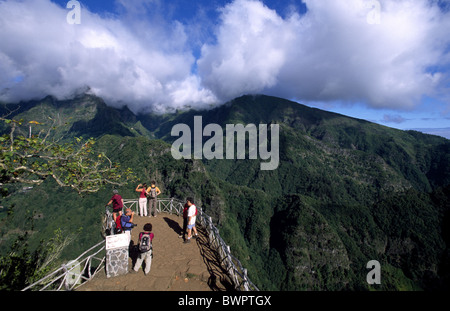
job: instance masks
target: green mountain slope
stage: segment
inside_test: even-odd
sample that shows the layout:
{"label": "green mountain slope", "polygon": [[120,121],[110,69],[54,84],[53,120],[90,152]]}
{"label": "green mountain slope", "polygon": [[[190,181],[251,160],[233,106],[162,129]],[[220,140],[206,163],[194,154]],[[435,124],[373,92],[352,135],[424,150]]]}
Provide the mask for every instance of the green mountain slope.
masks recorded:
{"label": "green mountain slope", "polygon": [[[211,110],[192,110],[163,115],[134,115],[127,108],[117,109],[106,106],[101,99],[91,96],[82,96],[69,101],[59,102],[51,98],[22,104],[15,117],[44,122],[46,115],[61,120],[61,135],[92,136],[98,139],[97,147],[123,166],[133,168],[141,182],[157,181],[165,196],[185,197],[192,194],[205,211],[211,215],[234,254],[249,271],[250,279],[263,290],[368,290],[441,289],[448,288],[449,265],[450,155],[450,141],[440,137],[396,130],[365,121],[311,108],[279,98],[264,96],[244,96]],[[82,198],[48,182],[28,192],[19,191],[4,200],[0,217],[5,220],[7,210],[14,204],[14,214],[2,229],[2,252],[6,250],[15,232],[24,230],[25,215],[35,212],[34,240],[50,236],[55,228],[64,227],[73,232],[82,227],[76,244],[65,257],[72,258],[96,241],[104,204],[109,200],[111,188]],[[177,137],[170,136],[173,125],[184,123],[193,128],[194,116],[203,116],[203,126],[213,122],[225,128],[225,124],[278,124],[280,128],[279,167],[272,171],[261,171],[260,160],[175,160],[170,153],[171,144]],[[366,281],[367,263],[370,259],[381,262],[382,284],[369,286]],[[136,197],[134,184],[119,190],[126,198]]]}
{"label": "green mountain slope", "polygon": [[[442,259],[448,251],[448,238],[443,233],[443,225],[448,218],[448,186],[450,182],[450,141],[439,137],[397,130],[360,120],[303,106],[283,99],[265,96],[244,96],[212,110],[192,111],[162,117],[156,127],[154,117],[140,116],[144,127],[151,118],[155,135],[171,143],[178,137],[170,137],[170,130],[175,124],[184,123],[192,129],[194,116],[202,116],[204,125],[215,122],[224,128],[226,124],[280,124],[280,165],[276,171],[260,171],[259,160],[217,160],[203,161],[211,176],[220,181],[220,189],[233,188],[225,193],[226,207],[224,226],[233,224],[229,239],[234,242],[236,236],[244,236],[245,244],[235,243],[232,248],[242,251],[242,258],[249,258],[246,263],[268,289],[344,289],[367,288],[365,264],[372,259],[379,260],[385,268],[386,279],[394,279],[390,284],[384,283],[378,289],[433,288],[448,276]],[[444,193],[445,202],[437,203],[430,198],[437,192]],[[334,250],[340,264],[336,265],[336,258],[327,254],[327,248]],[[314,226],[322,229],[322,235],[312,235]],[[261,192],[252,196],[250,189]],[[312,218],[306,217],[309,212],[313,214]]]}
{"label": "green mountain slope", "polygon": [[[27,122],[30,121],[36,121],[43,124],[44,130],[54,126],[53,136],[68,138],[76,136],[99,137],[106,134],[124,136],[150,136],[150,134],[136,119],[136,117],[126,106],[120,109],[113,108],[106,105],[102,99],[91,95],[80,95],[72,99],[61,101],[56,100],[54,97],[48,96],[44,99],[16,104],[0,104],[0,115],[5,115],[10,112],[9,118],[18,120],[22,119]],[[38,129],[32,128],[32,133],[37,135]]]}

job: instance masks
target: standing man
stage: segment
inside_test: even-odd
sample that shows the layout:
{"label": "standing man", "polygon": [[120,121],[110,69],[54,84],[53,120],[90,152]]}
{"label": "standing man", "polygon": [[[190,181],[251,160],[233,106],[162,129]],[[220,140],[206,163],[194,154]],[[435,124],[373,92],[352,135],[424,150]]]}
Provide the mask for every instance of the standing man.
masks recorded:
{"label": "standing man", "polygon": [[[151,185],[147,190],[149,201],[149,217],[152,213],[155,218],[157,215],[157,197],[161,192],[159,188],[155,186],[156,182],[154,181],[152,181]],[[152,212],[153,209],[153,214]]]}
{"label": "standing man", "polygon": [[189,207],[186,202],[183,208],[183,225],[181,235],[180,233],[179,238],[183,238],[183,240],[186,240],[187,225],[188,221],[188,211]]}
{"label": "standing man", "polygon": [[110,200],[106,205],[108,206],[112,204],[113,208],[113,216],[115,222],[117,216],[119,216],[119,212],[121,212],[123,208],[124,204],[123,203],[123,198],[118,194],[118,190],[114,189],[113,191],[113,195]]}
{"label": "standing man", "polygon": [[125,214],[121,216],[121,223],[123,232],[128,235],[129,242],[131,242],[131,231],[136,225],[133,223],[134,213],[130,208],[126,208],[125,213]]}
{"label": "standing man", "polygon": [[188,210],[187,217],[188,215],[187,230],[188,236],[184,243],[190,243],[190,239],[192,238],[192,229],[194,232],[196,238],[198,235],[195,224],[196,222],[197,209],[195,205],[194,206],[194,201],[192,197],[188,197],[187,200],[186,204],[188,205]]}

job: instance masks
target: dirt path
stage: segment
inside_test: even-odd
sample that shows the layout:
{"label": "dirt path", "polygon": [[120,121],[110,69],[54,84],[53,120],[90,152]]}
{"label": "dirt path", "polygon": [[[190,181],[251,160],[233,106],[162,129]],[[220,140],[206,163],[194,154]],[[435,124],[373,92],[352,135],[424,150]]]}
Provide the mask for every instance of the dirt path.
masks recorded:
{"label": "dirt path", "polygon": [[209,248],[203,229],[198,226],[199,237],[187,244],[183,243],[183,239],[178,237],[181,232],[182,218],[175,215],[163,213],[155,217],[143,217],[137,216],[134,221],[138,226],[132,230],[132,244],[138,244],[138,235],[145,223],[150,222],[153,226],[153,232],[155,236],[153,240],[153,259],[150,273],[146,276],[141,267],[137,273],[131,271],[134,266],[133,254],[130,254],[128,267],[130,272],[126,275],[108,278],[104,270],[98,273],[95,278],[78,288],[79,291],[215,291],[232,290],[223,269],[219,265],[215,251]]}

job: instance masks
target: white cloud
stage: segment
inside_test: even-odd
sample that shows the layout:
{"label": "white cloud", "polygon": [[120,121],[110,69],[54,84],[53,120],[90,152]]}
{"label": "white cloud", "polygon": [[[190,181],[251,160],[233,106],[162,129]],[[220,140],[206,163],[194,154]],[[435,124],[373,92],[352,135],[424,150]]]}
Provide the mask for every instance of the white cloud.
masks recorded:
{"label": "white cloud", "polygon": [[[47,0],[0,1],[0,100],[11,101],[40,97],[50,94],[62,98],[70,96],[78,89],[88,87],[109,102],[127,103],[134,111],[150,106],[160,110],[188,105],[205,106],[225,101],[246,93],[264,93],[307,102],[362,102],[376,108],[413,109],[423,96],[444,98],[448,92],[450,53],[450,13],[440,10],[435,1],[419,0],[320,0],[306,0],[307,14],[301,15],[294,11],[283,17],[257,0],[236,0],[221,8],[220,19],[214,23],[207,21],[208,28],[215,24],[213,31],[202,31],[205,16],[187,25],[168,19],[158,9],[165,4],[159,0],[117,1],[118,11],[116,15],[95,15],[83,7],[81,25],[69,25],[66,21],[67,10]],[[194,55],[198,45],[203,46],[197,60]],[[378,2],[382,11],[376,12],[371,5]],[[203,37],[214,32],[215,38]]]}
{"label": "white cloud", "polygon": [[[62,98],[73,96],[75,91],[89,86],[93,92],[111,103],[127,103],[131,109],[138,110],[142,107],[156,106],[174,107],[192,103],[193,98],[199,105],[206,105],[215,101],[214,95],[202,88],[197,77],[192,75],[191,70],[195,60],[190,51],[186,46],[187,38],[180,23],[172,22],[161,25],[153,25],[144,20],[129,25],[118,19],[100,17],[83,8],[80,26],[67,24],[66,17],[70,10],[66,10],[47,0],[35,1],[0,1],[0,85],[0,100],[13,101],[42,97],[49,94]],[[192,97],[183,101],[177,94],[183,95],[186,91]]]}
{"label": "white cloud", "polygon": [[275,11],[270,10],[259,2],[255,1],[238,0],[226,6],[222,11],[222,22],[217,32],[218,43],[214,45],[204,45],[202,49],[202,57],[198,62],[199,72],[203,79],[206,86],[210,87],[221,99],[228,99],[242,94],[256,92],[275,86],[278,82],[277,77],[281,69],[286,62],[286,45],[292,37],[291,30],[286,27],[285,22]]}
{"label": "white cloud", "polygon": [[371,106],[407,109],[413,108],[425,94],[433,96],[448,73],[428,72],[430,66],[437,68],[448,60],[448,47],[450,43],[450,16],[424,0],[380,1],[379,24],[370,23],[374,9],[368,5],[378,1],[360,0],[341,1],[327,0],[320,1],[306,0],[308,12],[304,15],[293,14],[284,19],[258,1],[236,0],[223,10],[221,23],[217,31],[217,44],[204,46],[202,57],[198,62],[201,75],[206,85],[221,98],[227,99],[248,92],[263,92],[304,101],[331,101],[364,102]]}

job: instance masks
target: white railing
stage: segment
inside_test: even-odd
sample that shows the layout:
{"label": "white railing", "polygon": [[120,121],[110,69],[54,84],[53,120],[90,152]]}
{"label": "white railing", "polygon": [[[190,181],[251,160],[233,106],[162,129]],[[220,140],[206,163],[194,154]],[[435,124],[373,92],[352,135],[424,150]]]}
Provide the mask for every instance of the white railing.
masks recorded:
{"label": "white railing", "polygon": [[[157,203],[157,210],[159,213],[164,212],[171,214],[177,214],[178,216],[182,215],[183,211],[184,204],[182,201],[172,198],[158,198]],[[136,199],[124,199],[124,203],[125,207],[136,210],[135,211],[137,215],[138,214],[139,208],[138,200]]]}
{"label": "white railing", "polygon": [[[102,241],[82,254],[76,259],[56,270],[40,280],[26,287],[23,291],[32,289],[41,291],[46,290],[71,290],[75,289],[83,283],[92,279],[95,275],[103,266],[105,259],[104,255],[102,259],[95,256],[105,249],[105,242]],[[234,284],[236,290],[251,291],[257,291],[259,290],[250,280],[247,275],[247,270],[245,270],[239,260],[232,255],[230,248],[219,235],[219,231],[214,225],[211,218],[198,207],[197,218],[201,226],[205,228],[210,246],[216,251],[220,258],[220,262],[227,272],[231,280]],[[158,203],[157,208],[158,212],[164,212],[177,215],[179,216],[183,214],[184,202],[173,198],[168,199],[158,199]],[[138,210],[138,199],[132,200],[124,200],[125,207]],[[92,260],[96,259],[100,262],[93,272],[91,272]],[[83,270],[81,268],[84,263]]]}
{"label": "white railing", "polygon": [[[105,242],[102,241],[91,248],[72,261],[67,264],[63,264],[60,268],[54,271],[38,281],[21,290],[26,291],[31,289],[40,291],[49,290],[57,291],[64,290],[70,291],[75,289],[85,281],[90,281],[103,266],[105,259],[104,255],[100,258],[96,256],[105,249]],[[97,260],[98,264],[94,271],[91,271],[93,260]]]}

